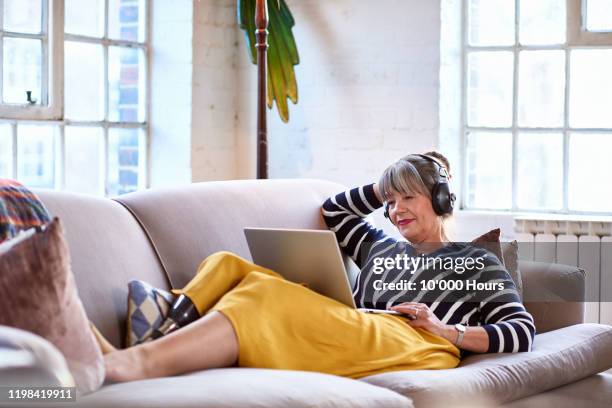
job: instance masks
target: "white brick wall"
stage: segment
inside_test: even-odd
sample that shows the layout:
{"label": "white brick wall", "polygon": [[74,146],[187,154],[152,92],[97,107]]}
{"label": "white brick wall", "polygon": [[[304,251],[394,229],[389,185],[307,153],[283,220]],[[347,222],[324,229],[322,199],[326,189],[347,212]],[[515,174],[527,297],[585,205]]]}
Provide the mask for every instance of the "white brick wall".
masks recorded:
{"label": "white brick wall", "polygon": [[237,90],[236,83],[237,71],[236,67],[237,55],[236,44],[238,40],[239,29],[236,22],[236,0],[208,0],[194,2],[193,47],[193,88],[191,146],[191,168],[193,181],[219,180],[236,178],[237,153],[235,136],[237,111],[236,106]]}
{"label": "white brick wall", "polygon": [[[387,0],[375,2],[364,0],[338,0],[330,3],[317,0],[289,0],[289,5],[296,19],[295,34],[301,59],[296,69],[299,92],[299,104],[290,106],[290,123],[283,125],[275,111],[268,111],[269,139],[269,165],[271,177],[322,177],[349,184],[361,183],[375,179],[389,162],[406,153],[433,148],[438,144],[438,121],[440,3],[432,0]],[[235,0],[194,1],[191,168],[193,181],[255,177],[255,129],[256,67],[248,60],[243,33],[236,24]]]}
{"label": "white brick wall", "polygon": [[[276,111],[268,111],[269,141],[269,168],[271,177],[311,177],[328,179],[350,185],[374,181],[390,162],[407,153],[428,150],[439,146],[440,39],[441,19],[440,0],[337,0],[330,2],[319,0],[287,0],[296,20],[294,31],[302,62],[295,67],[299,91],[299,104],[290,106],[290,123],[281,123]],[[209,0],[203,1],[173,0],[171,8],[167,1],[154,2],[154,31],[161,34],[153,37],[155,50],[153,80],[153,102],[152,185],[255,177],[256,68],[247,57],[243,32],[238,27],[236,20],[236,0]]]}
{"label": "white brick wall", "polygon": [[[427,151],[440,145],[454,165],[455,183],[459,182],[459,118],[458,113],[460,73],[456,61],[459,43],[458,24],[460,0],[334,0],[287,0],[296,20],[294,31],[302,61],[296,68],[299,91],[299,105],[290,105],[290,122],[283,125],[275,111],[268,111],[270,177],[316,177],[351,185],[375,181],[386,165],[406,153]],[[151,184],[155,186],[211,180],[255,177],[256,68],[247,57],[243,32],[237,27],[235,0],[164,0],[153,2],[153,34]],[[506,235],[511,234],[511,219],[504,215],[494,217],[458,212],[454,239],[469,239],[496,226],[502,226]],[[377,211],[374,219],[387,230],[390,226]],[[442,124],[439,118],[439,107],[442,113]]]}
{"label": "white brick wall", "polygon": [[[294,29],[301,60],[296,69],[300,99],[298,105],[290,105],[290,124],[283,124],[275,111],[269,113],[270,177],[313,177],[330,179],[351,185],[375,180],[387,164],[404,154],[437,147],[438,120],[440,3],[432,0],[388,0],[373,2],[365,0],[339,0],[333,2],[290,0],[289,5],[297,22]],[[239,160],[238,177],[246,178],[255,176],[254,117],[255,68],[247,59],[242,38],[238,46],[239,72],[237,139]]]}

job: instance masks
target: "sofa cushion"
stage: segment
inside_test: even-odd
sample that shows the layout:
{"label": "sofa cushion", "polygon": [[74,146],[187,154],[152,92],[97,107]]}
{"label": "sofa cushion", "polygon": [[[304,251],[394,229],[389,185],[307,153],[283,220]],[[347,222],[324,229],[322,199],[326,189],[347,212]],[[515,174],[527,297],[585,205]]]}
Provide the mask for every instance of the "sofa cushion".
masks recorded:
{"label": "sofa cushion", "polygon": [[521,271],[519,268],[518,257],[518,243],[515,239],[513,241],[501,243],[501,247],[503,255],[504,260],[504,264],[506,268],[512,277],[515,283],[516,289],[518,293],[520,298],[523,299],[523,279]]}
{"label": "sofa cushion", "polygon": [[409,408],[414,407],[409,399],[389,390],[358,381],[331,375],[299,371],[240,368],[227,368],[201,371],[190,375],[107,385],[95,393],[78,400],[74,407],[96,407],[105,408],[112,406],[127,408],[165,408],[169,407],[194,408],[223,408],[258,407],[267,408],[336,407],[358,408],[362,407]]}
{"label": "sofa cushion", "polygon": [[522,277],[524,284],[524,293],[523,302],[526,308],[533,316],[538,333],[542,333],[584,322],[585,304],[584,306],[585,295],[586,271],[580,267],[544,262],[520,261],[519,263],[522,273]]}
{"label": "sofa cushion", "polygon": [[523,284],[520,271],[518,267],[518,244],[516,240],[511,242],[500,242],[501,229],[496,228],[478,237],[470,242],[476,246],[481,247],[493,252],[501,263],[503,264],[510,275],[514,283],[520,298],[522,299]]}
{"label": "sofa cushion", "polygon": [[411,398],[417,407],[456,406],[486,406],[498,404],[533,395],[586,377],[612,367],[612,326],[593,324],[581,324],[537,335],[531,352],[509,354],[480,354],[466,357],[457,369],[430,371],[411,371],[391,372],[363,378],[368,383],[388,388]]}
{"label": "sofa cushion", "polygon": [[102,384],[104,377],[104,367],[101,353],[90,329],[86,314],[78,294],[70,266],[70,259],[61,224],[57,218],[44,231],[34,234],[22,241],[0,256],[0,324],[18,328],[38,334],[56,346],[63,354],[73,375],[79,392],[86,393],[94,391]]}
{"label": "sofa cushion", "polygon": [[608,408],[612,407],[612,375],[603,373],[591,376],[582,380],[535,395],[505,404],[502,408],[573,408],[577,407],[600,408]]}
{"label": "sofa cushion", "polygon": [[500,228],[496,228],[487,232],[472,240],[471,243],[476,246],[484,248],[493,253],[498,259],[500,263],[505,264],[501,247],[500,236],[501,232]]}
{"label": "sofa cushion", "polygon": [[125,336],[125,331],[127,284],[131,279],[140,279],[162,289],[169,289],[168,281],[152,246],[139,224],[123,206],[109,199],[64,192],[45,190],[35,190],[51,214],[61,219],[65,230],[72,261],[72,267],[81,300],[90,319],[105,337],[116,347],[121,347]]}
{"label": "sofa cushion", "polygon": [[0,178],[0,242],[10,239],[16,236],[21,232],[29,229],[42,227],[51,221],[49,214],[37,196],[20,183],[14,180]]}

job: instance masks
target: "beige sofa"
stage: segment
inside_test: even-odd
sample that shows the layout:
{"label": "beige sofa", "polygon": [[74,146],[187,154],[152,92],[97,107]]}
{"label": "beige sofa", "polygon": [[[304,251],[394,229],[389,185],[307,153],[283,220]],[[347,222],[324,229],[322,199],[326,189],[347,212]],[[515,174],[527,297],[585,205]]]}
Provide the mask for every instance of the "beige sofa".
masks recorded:
{"label": "beige sofa", "polygon": [[[454,370],[391,372],[356,380],[309,372],[237,368],[207,370],[183,376],[103,386],[100,390],[68,405],[72,407],[265,407],[388,407],[477,406],[538,407],[612,406],[612,376],[599,373],[612,367],[612,326],[583,323],[583,303],[556,302],[560,297],[578,299],[584,292],[584,271],[572,267],[522,262],[521,267],[526,300],[535,291],[549,293],[550,300],[525,304],[535,317],[538,330],[532,353],[476,355],[467,358]],[[345,186],[325,181],[300,179],[296,180],[236,181],[202,183],[179,188],[151,190],[125,195],[114,200],[50,191],[36,191],[52,214],[61,218],[66,230],[79,292],[89,317],[113,344],[120,346],[125,335],[127,282],[131,279],[141,279],[161,288],[180,287],[190,279],[200,261],[215,251],[228,250],[250,259],[243,233],[244,226],[257,226],[324,229],[319,207],[328,196],[343,190]]]}

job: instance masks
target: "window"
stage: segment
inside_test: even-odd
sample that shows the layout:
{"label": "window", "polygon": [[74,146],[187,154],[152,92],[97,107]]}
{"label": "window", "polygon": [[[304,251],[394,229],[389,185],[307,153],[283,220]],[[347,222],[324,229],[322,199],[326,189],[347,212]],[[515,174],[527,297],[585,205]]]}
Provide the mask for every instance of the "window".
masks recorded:
{"label": "window", "polygon": [[59,26],[62,22],[61,9],[57,7],[59,3],[48,0],[3,0],[0,4],[0,72],[0,118],[59,119],[61,110],[61,70],[50,63],[53,55],[58,55],[61,51],[61,30]]}
{"label": "window", "polygon": [[612,53],[612,0],[463,0],[465,23],[463,34],[463,114],[464,154],[463,207],[470,209],[555,212],[562,213],[612,213],[612,183],[608,182],[608,158],[612,152]]}
{"label": "window", "polygon": [[[31,187],[55,188],[100,195],[118,195],[146,186],[146,161],[148,126],[148,105],[147,79],[149,47],[147,40],[147,12],[145,0],[3,0],[4,8],[0,10],[3,32],[2,92],[3,98],[0,113],[0,177],[15,178]],[[30,110],[38,105],[40,109],[60,108],[58,117]],[[61,83],[63,98],[54,101],[49,89]],[[44,78],[56,78],[46,73],[47,67],[62,67],[56,82]],[[45,43],[51,44],[61,37],[61,46],[54,52],[46,52]],[[56,32],[45,29],[60,23],[63,29]],[[29,101],[22,94],[31,89],[32,93]],[[46,12],[52,6],[56,13]],[[2,108],[12,109],[8,115]],[[40,29],[33,21],[40,20]]]}

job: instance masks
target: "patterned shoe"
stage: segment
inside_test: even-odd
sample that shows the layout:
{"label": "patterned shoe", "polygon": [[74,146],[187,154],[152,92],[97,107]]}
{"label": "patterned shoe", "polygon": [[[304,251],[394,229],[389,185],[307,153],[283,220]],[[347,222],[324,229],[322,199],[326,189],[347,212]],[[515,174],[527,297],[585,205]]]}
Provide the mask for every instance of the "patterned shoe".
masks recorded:
{"label": "patterned shoe", "polygon": [[166,320],[170,309],[175,300],[175,296],[168,292],[152,286],[144,281],[137,280],[133,280],[128,283],[128,306],[127,329],[126,347],[129,347],[150,341],[154,339],[154,334],[162,325]]}

